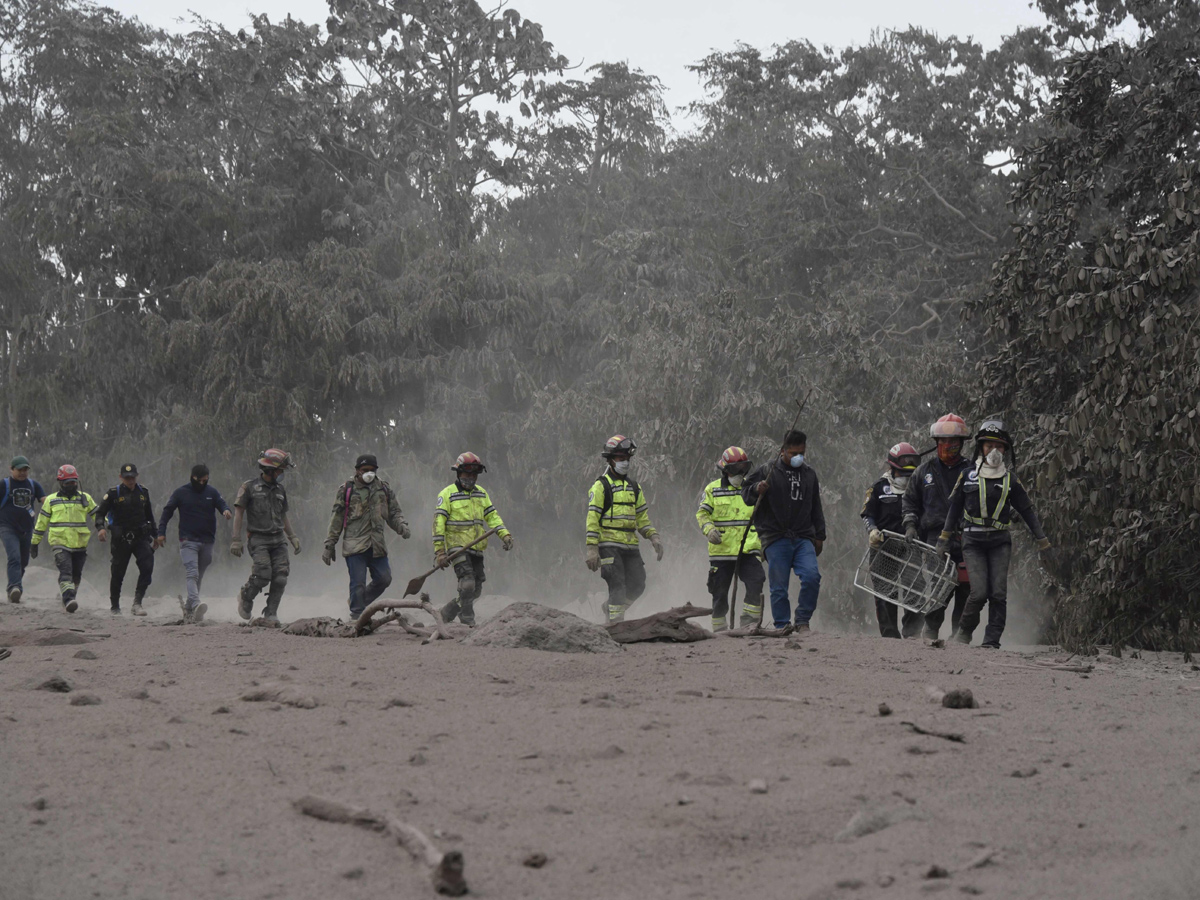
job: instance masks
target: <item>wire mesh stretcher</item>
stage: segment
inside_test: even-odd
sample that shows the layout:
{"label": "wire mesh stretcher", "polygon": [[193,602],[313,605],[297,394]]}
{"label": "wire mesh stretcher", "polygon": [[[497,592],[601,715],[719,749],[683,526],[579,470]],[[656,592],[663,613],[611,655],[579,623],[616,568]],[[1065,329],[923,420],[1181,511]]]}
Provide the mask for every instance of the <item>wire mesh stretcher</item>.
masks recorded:
{"label": "wire mesh stretcher", "polygon": [[919,614],[927,614],[946,605],[958,582],[956,564],[947,556],[940,555],[934,547],[919,541],[909,543],[902,535],[884,530],[884,543],[877,548],[868,547],[856,571],[854,581],[855,586],[878,598]]}

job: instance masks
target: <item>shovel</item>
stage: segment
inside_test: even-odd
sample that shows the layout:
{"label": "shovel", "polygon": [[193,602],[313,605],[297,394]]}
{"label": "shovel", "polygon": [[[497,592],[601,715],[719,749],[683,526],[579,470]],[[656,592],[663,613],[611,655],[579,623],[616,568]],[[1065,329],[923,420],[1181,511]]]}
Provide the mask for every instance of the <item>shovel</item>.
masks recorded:
{"label": "shovel", "polygon": [[496,527],[489,530],[472,542],[454,551],[448,555],[446,564],[442,566],[437,566],[421,575],[410,580],[402,597],[417,594],[421,589],[426,579],[440,569],[449,565],[450,561],[461,555],[469,549],[486,540],[498,532],[500,527]]}

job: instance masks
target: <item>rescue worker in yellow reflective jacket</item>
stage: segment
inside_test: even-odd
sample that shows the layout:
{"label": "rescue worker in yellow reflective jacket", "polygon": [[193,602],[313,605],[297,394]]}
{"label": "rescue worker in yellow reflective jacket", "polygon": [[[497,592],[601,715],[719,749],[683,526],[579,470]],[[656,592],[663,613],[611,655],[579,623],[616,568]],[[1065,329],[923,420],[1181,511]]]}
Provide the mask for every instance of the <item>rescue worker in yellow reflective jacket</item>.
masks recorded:
{"label": "rescue worker in yellow reflective jacket", "polygon": [[92,497],[79,489],[79,474],[74,466],[65,463],[57,471],[58,491],[46,497],[34,527],[31,545],[31,556],[37,558],[39,545],[44,537],[52,550],[59,575],[59,590],[66,613],[74,613],[78,607],[76,596],[86,558],[90,534],[87,518],[94,516],[97,506]]}
{"label": "rescue worker in yellow reflective jacket", "polygon": [[[473,452],[463,452],[452,468],[457,474],[455,482],[440,491],[436,504],[433,527],[433,540],[436,566],[447,567],[455,553],[479,538],[488,530],[495,528],[506,552],[512,549],[514,540],[495,508],[486,490],[477,485],[477,477],[487,470],[481,459]],[[465,625],[475,625],[474,601],[481,595],[485,579],[484,554],[488,541],[484,540],[454,558],[454,571],[458,579],[458,598],[442,607],[441,614],[446,623],[457,618]]]}
{"label": "rescue worker in yellow reflective jacket", "polygon": [[648,506],[641,488],[629,474],[631,459],[636,450],[636,443],[622,435],[615,435],[607,441],[601,454],[608,462],[607,470],[592,485],[589,495],[586,530],[586,564],[591,571],[599,570],[608,586],[609,593],[606,609],[609,622],[622,621],[626,611],[644,592],[646,580],[645,568],[638,545],[638,534],[650,541],[660,562],[664,552],[661,540],[648,515]]}
{"label": "rescue worker in yellow reflective jacket", "polygon": [[751,465],[747,453],[741,447],[731,446],[724,451],[717,466],[723,475],[706,486],[695,518],[708,541],[709,564],[708,587],[713,604],[712,626],[714,633],[727,629],[728,593],[736,573],[747,589],[739,624],[743,626],[756,624],[761,620],[765,574],[760,558],[761,547],[757,532],[749,523],[754,508],[745,503],[741,495],[742,482]]}

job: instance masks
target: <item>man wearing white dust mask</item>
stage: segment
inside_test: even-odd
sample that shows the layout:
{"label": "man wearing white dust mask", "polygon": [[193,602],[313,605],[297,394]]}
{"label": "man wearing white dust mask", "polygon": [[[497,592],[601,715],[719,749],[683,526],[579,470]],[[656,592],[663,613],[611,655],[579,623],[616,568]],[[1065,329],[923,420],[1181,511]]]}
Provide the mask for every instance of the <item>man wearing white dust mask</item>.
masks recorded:
{"label": "man wearing white dust mask", "polygon": [[[377,477],[377,458],[372,454],[362,454],[355,461],[355,478],[338,487],[335,495],[329,529],[322,558],[326,565],[333,563],[338,537],[342,536],[342,553],[349,572],[349,608],[351,617],[357,619],[365,609],[385,591],[392,581],[385,536],[385,525],[406,540],[411,534],[394,493],[388,483]],[[372,580],[367,586],[368,571]]]}
{"label": "man wearing white dust mask", "polygon": [[971,578],[971,591],[955,639],[969,645],[985,602],[990,610],[982,647],[999,648],[1006,621],[1008,572],[1012,549],[1012,540],[1009,528],[1014,510],[1026,523],[1038,543],[1039,551],[1049,550],[1050,543],[1027,494],[1011,467],[1014,463],[1011,438],[1000,419],[984,421],[975,437],[975,465],[961,476],[954,490],[938,549],[946,552],[950,534],[962,524],[963,553]]}
{"label": "man wearing white dust mask", "polygon": [[630,476],[631,459],[637,448],[632,440],[622,435],[614,435],[607,441],[600,455],[608,461],[607,469],[593,484],[589,493],[586,521],[586,564],[591,571],[599,570],[608,587],[607,618],[609,622],[621,621],[628,607],[643,594],[646,583],[645,568],[638,545],[639,534],[651,543],[660,562],[665,549],[648,515],[648,504],[639,483]]}
{"label": "man wearing white dust mask", "polygon": [[715,633],[727,628],[728,596],[735,572],[747,589],[739,625],[757,625],[762,615],[762,597],[765,575],[761,561],[761,545],[756,531],[750,524],[752,508],[741,496],[741,488],[751,464],[748,455],[741,447],[731,446],[724,451],[717,466],[722,476],[705,487],[696,516],[700,529],[708,540],[709,570],[707,586],[712,598],[712,626]]}
{"label": "man wearing white dust mask", "polygon": [[[903,533],[902,498],[920,461],[920,455],[910,443],[900,442],[892,447],[887,456],[888,472],[868,488],[861,514],[868,532],[868,542],[872,550],[872,564],[880,557],[874,552],[886,542],[884,532]],[[875,601],[877,619],[881,636],[888,638],[911,638],[920,634],[923,618],[921,614],[906,609],[898,626],[898,606],[876,596]],[[872,567],[874,588],[893,597],[897,595],[894,587],[883,588],[880,580],[876,578]]]}

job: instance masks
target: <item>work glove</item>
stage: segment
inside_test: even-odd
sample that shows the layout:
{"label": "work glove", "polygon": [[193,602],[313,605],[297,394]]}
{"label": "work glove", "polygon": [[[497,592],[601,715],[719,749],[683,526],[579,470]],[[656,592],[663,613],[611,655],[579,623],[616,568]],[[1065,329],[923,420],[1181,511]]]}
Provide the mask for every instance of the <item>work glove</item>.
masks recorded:
{"label": "work glove", "polygon": [[32,544],[30,548],[30,556],[32,559],[36,559],[38,555],[39,548],[39,544]]}
{"label": "work glove", "polygon": [[300,541],[298,537],[293,534],[289,539],[294,551],[294,554],[297,555],[301,552],[301,545]]}
{"label": "work glove", "polygon": [[230,545],[230,553],[236,558],[241,558],[243,554],[243,543],[240,539],[234,538]]}
{"label": "work glove", "polygon": [[876,548],[882,546],[885,541],[885,537],[882,531],[878,528],[870,529],[869,536],[869,546]]}
{"label": "work glove", "polygon": [[664,554],[664,548],[661,540],[656,533],[648,538],[655,551],[657,561],[661,561]]}
{"label": "work glove", "polygon": [[721,531],[715,526],[707,532],[707,539],[710,544],[719,545],[723,539]]}
{"label": "work glove", "polygon": [[510,551],[514,544],[513,534],[509,533],[501,536],[504,551]]}
{"label": "work glove", "polygon": [[586,550],[586,564],[589,570],[594,572],[599,570],[600,566],[600,554],[597,546],[593,545],[589,545]]}
{"label": "work glove", "polygon": [[401,523],[398,533],[400,534],[401,538],[406,540],[411,537],[411,531],[406,523]]}
{"label": "work glove", "polygon": [[905,536],[906,541],[910,544],[918,540],[919,538],[919,533],[917,527],[911,524],[906,527]]}
{"label": "work glove", "polygon": [[448,557],[444,550],[439,549],[435,553],[435,565],[439,568],[445,568],[449,563]]}
{"label": "work glove", "polygon": [[949,541],[945,538],[939,538],[935,546],[936,552],[941,556],[949,556]]}
{"label": "work glove", "polygon": [[1038,541],[1037,548],[1039,552],[1048,551],[1051,547],[1051,543],[1048,538],[1044,538]]}
{"label": "work glove", "polygon": [[327,543],[322,556],[322,560],[328,567],[336,558],[335,544],[331,543]]}

